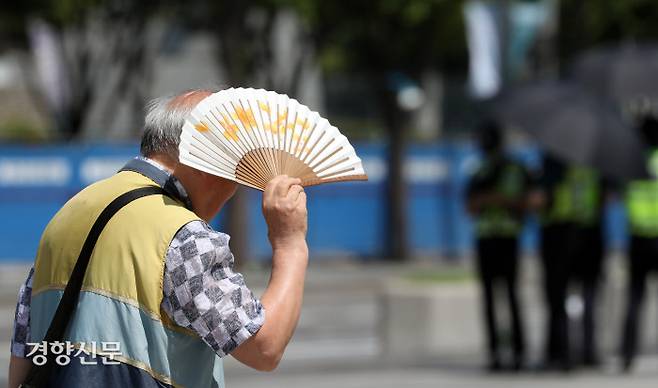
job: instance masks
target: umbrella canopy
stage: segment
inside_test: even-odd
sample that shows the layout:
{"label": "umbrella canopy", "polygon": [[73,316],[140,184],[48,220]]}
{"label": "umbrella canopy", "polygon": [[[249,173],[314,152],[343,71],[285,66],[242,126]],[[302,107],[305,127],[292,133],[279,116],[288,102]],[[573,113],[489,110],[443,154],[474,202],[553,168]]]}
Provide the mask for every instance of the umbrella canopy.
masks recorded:
{"label": "umbrella canopy", "polygon": [[645,44],[641,45],[611,46],[594,49],[587,51],[575,60],[571,69],[573,80],[581,85],[596,96],[611,100],[627,113],[639,108],[646,109],[646,103],[658,106],[658,51],[658,45]]}
{"label": "umbrella canopy", "polygon": [[636,131],[624,123],[613,107],[606,107],[578,87],[570,84],[555,82],[547,82],[516,88],[501,96],[494,104],[494,115],[502,122],[509,126],[517,127],[531,134],[547,151],[568,162],[589,166],[614,179],[624,181],[645,176],[645,168],[644,147]]}

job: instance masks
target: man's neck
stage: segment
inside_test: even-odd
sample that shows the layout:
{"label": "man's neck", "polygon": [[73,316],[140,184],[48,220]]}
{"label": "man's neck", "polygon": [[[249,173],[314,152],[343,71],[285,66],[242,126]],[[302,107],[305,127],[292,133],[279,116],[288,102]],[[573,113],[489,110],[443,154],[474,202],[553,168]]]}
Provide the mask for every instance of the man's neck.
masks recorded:
{"label": "man's neck", "polygon": [[174,176],[178,180],[185,190],[192,205],[192,210],[199,216],[207,221],[212,217],[199,206],[201,203],[198,193],[191,180],[186,176],[179,176],[175,174],[176,168],[179,162],[166,155],[157,154],[159,155],[150,155],[148,158],[158,164],[170,174]]}
{"label": "man's neck", "polygon": [[157,163],[169,173],[172,174],[175,168],[178,161],[173,160],[171,157],[164,155],[159,154],[155,155],[151,155],[147,157],[149,159]]}

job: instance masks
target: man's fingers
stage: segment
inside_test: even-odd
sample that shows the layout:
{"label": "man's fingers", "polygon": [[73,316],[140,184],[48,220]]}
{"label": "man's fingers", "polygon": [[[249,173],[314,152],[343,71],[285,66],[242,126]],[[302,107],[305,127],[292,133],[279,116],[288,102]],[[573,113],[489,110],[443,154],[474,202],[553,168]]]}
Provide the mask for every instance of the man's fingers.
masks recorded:
{"label": "man's fingers", "polygon": [[282,176],[282,178],[276,181],[273,189],[276,196],[286,197],[292,185],[299,185],[302,181],[298,178],[291,178],[287,176]]}
{"label": "man's fingers", "polygon": [[304,191],[303,187],[300,185],[296,184],[291,186],[289,192],[288,190],[287,198],[290,200],[295,204],[297,200],[300,194],[300,193]]}
{"label": "man's fingers", "polygon": [[302,191],[298,194],[300,195],[297,197],[297,201],[295,202],[297,207],[303,207],[304,209],[306,208],[307,200],[306,192]]}
{"label": "man's fingers", "polygon": [[[270,180],[266,186],[263,196],[263,204],[267,203],[272,204],[278,201],[277,198],[287,198],[292,187],[299,186],[299,188],[303,190],[301,186],[301,179],[297,178],[292,178],[285,175],[279,175]],[[295,196],[290,197],[293,202],[296,200],[299,189],[295,189]]]}

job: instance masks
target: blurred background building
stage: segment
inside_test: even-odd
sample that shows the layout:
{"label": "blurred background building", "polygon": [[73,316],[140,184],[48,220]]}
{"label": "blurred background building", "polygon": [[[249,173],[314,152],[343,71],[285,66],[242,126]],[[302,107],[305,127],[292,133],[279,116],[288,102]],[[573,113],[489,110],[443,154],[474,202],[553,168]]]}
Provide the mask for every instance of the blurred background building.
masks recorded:
{"label": "blurred background building", "polygon": [[[621,167],[635,154],[625,141],[641,117],[658,114],[658,3],[652,0],[382,0],[130,1],[43,0],[5,4],[0,12],[0,261],[4,266],[2,324],[9,331],[16,289],[35,253],[42,229],[62,204],[83,187],[114,172],[137,153],[144,106],[149,98],[197,87],[249,87],[270,89],[289,94],[330,119],[354,143],[370,181],[309,188],[309,242],[313,264],[301,327],[279,381],[284,385],[295,381],[299,370],[348,370],[352,360],[361,360],[351,368],[367,374],[377,365],[395,365],[420,379],[417,385],[400,383],[394,386],[430,386],[432,381],[477,386],[478,379],[432,375],[437,370],[466,370],[481,363],[484,346],[479,319],[479,291],[473,279],[474,230],[465,208],[465,190],[482,157],[474,142],[474,129],[493,115],[503,122],[508,153],[532,171],[540,172],[545,151],[568,154],[586,128],[594,128],[583,144],[608,136],[610,152],[582,161],[611,175],[618,189],[604,207],[603,226],[607,258],[598,316],[601,346],[606,362],[617,354],[626,302],[628,229],[623,201],[624,184],[636,177]],[[257,191],[243,189],[214,224],[232,235],[232,250],[257,287],[265,284],[269,249]],[[527,319],[530,363],[541,363],[545,320],[539,263],[540,219],[530,216],[522,232],[521,297]],[[643,379],[658,377],[658,295],[653,288],[645,300],[640,350]],[[536,133],[559,117],[566,117],[557,146]],[[564,301],[573,326],[582,318],[582,300],[576,297]],[[235,365],[235,375],[244,377],[243,386],[258,387],[259,380]],[[593,374],[591,384],[620,384],[609,374]],[[589,124],[599,115],[618,125]],[[341,379],[339,386],[369,387]],[[569,162],[586,153],[579,148]],[[541,90],[524,95],[528,88]]]}

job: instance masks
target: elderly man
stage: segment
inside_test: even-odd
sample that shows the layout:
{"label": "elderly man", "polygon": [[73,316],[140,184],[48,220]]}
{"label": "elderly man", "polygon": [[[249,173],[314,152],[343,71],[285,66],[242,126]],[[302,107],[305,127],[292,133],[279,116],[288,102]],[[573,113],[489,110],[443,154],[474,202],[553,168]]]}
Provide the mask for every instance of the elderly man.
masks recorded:
{"label": "elderly man", "polygon": [[[234,271],[234,261],[228,245],[229,236],[211,229],[208,223],[236,191],[236,183],[190,168],[178,162],[178,142],[183,121],[197,103],[213,92],[204,89],[154,100],[148,107],[141,147],[141,156],[130,161],[114,176],[87,187],[65,204],[49,223],[43,234],[34,266],[20,290],[12,342],[9,387],[16,387],[24,381],[35,353],[32,344],[42,341],[58,305],[86,236],[99,213],[118,196],[136,188],[157,185],[164,189],[165,195],[153,195],[135,200],[116,213],[103,230],[91,256],[75,312],[69,323],[64,340],[75,346],[67,351],[70,363],[53,369],[49,381],[50,387],[224,387],[221,357],[230,354],[243,363],[258,370],[271,371],[277,366],[297,324],[300,312],[308,253],[306,242],[306,197],[298,179],[280,176],[270,181],[264,193],[262,208],[273,253],[271,279],[260,300],[253,295],[240,274]],[[102,345],[112,344],[113,357],[102,357]]]}

